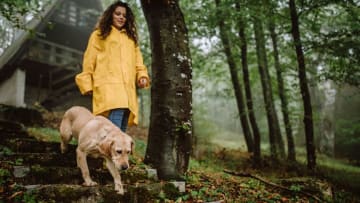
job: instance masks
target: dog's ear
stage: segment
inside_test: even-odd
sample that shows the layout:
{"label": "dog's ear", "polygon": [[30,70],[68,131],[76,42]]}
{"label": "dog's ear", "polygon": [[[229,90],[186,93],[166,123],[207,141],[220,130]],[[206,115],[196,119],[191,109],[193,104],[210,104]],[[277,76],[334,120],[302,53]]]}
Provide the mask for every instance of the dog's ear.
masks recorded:
{"label": "dog's ear", "polygon": [[111,146],[113,145],[114,141],[115,140],[110,139],[106,139],[102,141],[99,145],[99,151],[100,153],[105,155],[109,157],[111,157]]}
{"label": "dog's ear", "polygon": [[101,139],[105,139],[106,137],[109,133],[111,129],[111,126],[107,125],[103,126],[98,132],[98,133]]}

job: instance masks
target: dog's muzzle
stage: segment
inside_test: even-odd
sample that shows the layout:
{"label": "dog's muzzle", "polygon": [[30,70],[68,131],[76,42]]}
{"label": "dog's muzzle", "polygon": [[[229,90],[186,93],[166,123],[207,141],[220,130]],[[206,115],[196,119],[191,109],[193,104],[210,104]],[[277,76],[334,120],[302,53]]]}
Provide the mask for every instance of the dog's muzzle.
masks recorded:
{"label": "dog's muzzle", "polygon": [[128,165],[126,164],[122,165],[121,166],[121,170],[127,170],[128,169]]}

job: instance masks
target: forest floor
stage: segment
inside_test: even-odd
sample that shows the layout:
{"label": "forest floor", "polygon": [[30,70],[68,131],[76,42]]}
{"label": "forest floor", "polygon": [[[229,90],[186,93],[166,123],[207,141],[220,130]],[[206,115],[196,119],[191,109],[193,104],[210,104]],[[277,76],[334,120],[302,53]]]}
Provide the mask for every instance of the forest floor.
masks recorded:
{"label": "forest floor", "polygon": [[[196,202],[200,203],[205,202],[279,202],[360,202],[360,167],[342,165],[345,167],[334,167],[330,164],[318,165],[316,171],[309,173],[304,163],[290,163],[285,161],[281,161],[275,164],[268,161],[268,157],[263,157],[263,163],[261,167],[255,168],[252,167],[250,154],[234,149],[227,149],[220,146],[216,146],[209,148],[208,146],[202,150],[197,150],[196,154],[191,158],[188,172],[184,176],[186,183],[186,193],[175,193],[171,195],[159,193],[158,202]],[[28,128],[32,134],[37,134],[38,139],[53,141],[58,139],[57,129],[63,112],[48,112],[44,114],[45,124],[42,129]],[[130,127],[128,133],[136,138],[136,149],[135,158],[137,163],[141,163],[146,149],[147,129],[138,127]],[[318,161],[323,156],[318,156]]]}

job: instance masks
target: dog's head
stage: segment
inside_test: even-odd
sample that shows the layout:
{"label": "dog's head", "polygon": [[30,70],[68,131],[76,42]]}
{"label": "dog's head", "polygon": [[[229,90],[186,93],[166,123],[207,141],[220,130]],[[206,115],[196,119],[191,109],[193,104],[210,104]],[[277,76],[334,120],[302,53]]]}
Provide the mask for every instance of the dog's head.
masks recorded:
{"label": "dog's head", "polygon": [[114,130],[109,133],[109,134],[105,140],[100,144],[100,152],[112,159],[113,162],[116,168],[120,170],[125,170],[129,168],[129,155],[132,154],[134,147],[134,142],[132,138],[130,136],[123,132],[119,130]]}

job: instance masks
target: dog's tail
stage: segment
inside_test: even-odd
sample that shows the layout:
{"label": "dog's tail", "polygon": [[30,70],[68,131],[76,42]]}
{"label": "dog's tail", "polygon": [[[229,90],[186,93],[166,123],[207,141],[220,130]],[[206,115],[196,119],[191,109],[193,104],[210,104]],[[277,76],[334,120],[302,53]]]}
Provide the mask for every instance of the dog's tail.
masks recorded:
{"label": "dog's tail", "polygon": [[61,142],[61,152],[64,153],[67,151],[67,146],[70,141],[72,137],[72,132],[71,121],[67,113],[68,112],[66,112],[60,124],[60,129],[59,127]]}

